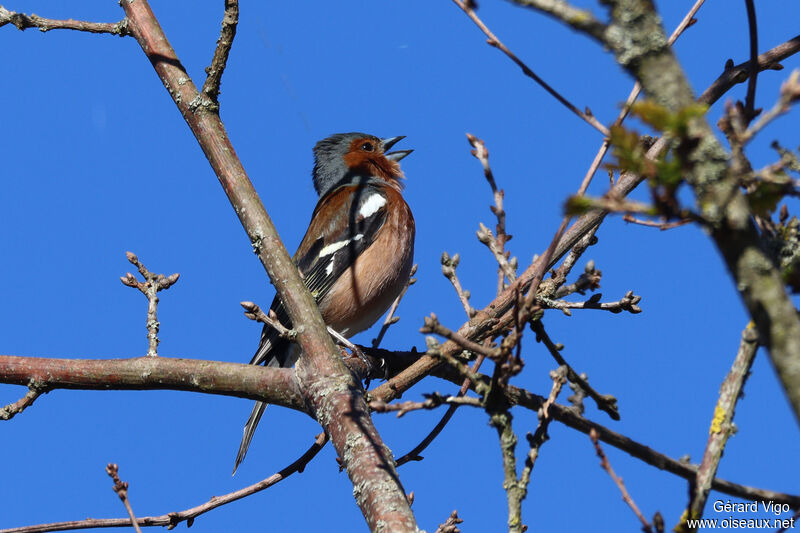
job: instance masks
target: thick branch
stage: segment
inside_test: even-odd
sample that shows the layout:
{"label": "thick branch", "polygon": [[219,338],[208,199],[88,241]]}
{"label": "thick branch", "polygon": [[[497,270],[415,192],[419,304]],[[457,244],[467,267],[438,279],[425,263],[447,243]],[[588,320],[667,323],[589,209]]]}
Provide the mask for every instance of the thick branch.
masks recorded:
{"label": "thick branch", "polygon": [[[302,398],[295,383],[292,369],[273,369],[241,364],[198,360],[144,357],[133,359],[105,360],[55,359],[30,357],[0,356],[0,376],[3,383],[26,385],[31,381],[43,387],[90,390],[180,390],[232,396],[264,401],[303,411]],[[628,437],[615,432],[580,415],[573,408],[554,403],[549,405],[548,412],[553,419],[588,435],[593,428],[601,440],[651,465],[690,480],[697,476],[697,467],[674,460]],[[794,509],[800,508],[800,497],[744,486],[716,478],[711,485],[714,490],[749,500],[760,499],[789,504]],[[536,412],[546,404],[547,399],[516,387],[508,385],[506,394],[508,401]],[[384,350],[362,348],[366,352],[385,357],[391,365],[404,366],[425,357],[415,352],[388,352]],[[436,376],[460,385],[463,377],[447,365],[443,365],[434,372]],[[368,365],[358,358],[348,358],[347,363],[356,374],[366,375]],[[488,376],[479,375],[478,384],[485,387],[491,380]],[[387,402],[390,398],[372,393],[372,399]],[[397,372],[398,368],[390,368],[390,372]]]}
{"label": "thick branch", "polygon": [[[780,272],[771,256],[765,251],[753,222],[747,202],[739,190],[737,177],[734,172],[728,172],[728,156],[704,119],[699,118],[689,123],[689,135],[697,139],[697,147],[686,157],[690,166],[687,178],[697,197],[697,204],[704,218],[712,223],[711,236],[722,254],[743,300],[757,328],[790,401],[796,417],[800,420],[800,320],[786,291]],[[619,63],[640,81],[647,96],[675,113],[694,103],[694,96],[684,73],[666,42],[658,17],[650,0],[615,0],[607,2],[612,6],[611,14],[620,39],[611,44]]]}
{"label": "thick branch", "polygon": [[142,357],[130,359],[61,359],[0,355],[0,382],[9,384],[26,385],[33,383],[39,389],[112,390],[178,390],[239,397],[263,401],[304,412],[306,408],[293,370],[269,368],[235,363],[161,357]]}
{"label": "thick branch", "polygon": [[[728,155],[714,135],[704,118],[700,117],[689,122],[687,135],[696,140],[696,145],[687,156],[687,180],[693,188],[703,217],[712,226],[711,235],[722,254],[743,300],[756,326],[789,399],[796,417],[800,420],[800,318],[787,294],[779,271],[773,259],[763,248],[744,197],[738,189],[739,180],[733,172],[728,172]],[[672,112],[677,112],[695,103],[694,95],[683,71],[672,52],[652,0],[604,0],[610,10],[612,22],[605,31],[602,42],[612,50],[618,63],[640,82],[647,97]]]}
{"label": "thick branch", "polygon": [[297,375],[307,404],[332,441],[354,486],[354,494],[371,530],[375,531],[381,527],[397,532],[416,531],[417,527],[406,496],[395,470],[391,455],[382,442],[370,418],[360,383],[348,371],[330,337],[312,296],[306,288],[232,146],[217,112],[217,106],[207,97],[201,95],[181,64],[146,1],[122,2],[132,33],[149,59],[199,143],[215,172],[287,310],[304,354],[297,363]]}

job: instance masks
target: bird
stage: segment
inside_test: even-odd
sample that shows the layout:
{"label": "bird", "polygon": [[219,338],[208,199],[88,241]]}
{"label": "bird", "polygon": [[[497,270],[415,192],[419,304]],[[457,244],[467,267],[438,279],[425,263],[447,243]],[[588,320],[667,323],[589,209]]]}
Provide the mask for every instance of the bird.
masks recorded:
{"label": "bird", "polygon": [[[313,185],[319,198],[305,234],[293,258],[306,286],[314,297],[323,318],[329,328],[348,338],[368,328],[384,314],[408,282],[413,262],[415,223],[411,210],[402,195],[404,175],[398,162],[414,150],[388,151],[405,136],[383,138],[359,132],[334,134],[316,143],[314,148]],[[293,366],[300,354],[298,345],[280,337],[274,327],[264,324],[259,345],[249,364],[285,368]],[[246,423],[233,470],[234,474],[245,457],[254,433],[267,404],[259,401],[255,405]],[[280,298],[276,294],[270,309],[284,326],[291,328],[291,322]]]}

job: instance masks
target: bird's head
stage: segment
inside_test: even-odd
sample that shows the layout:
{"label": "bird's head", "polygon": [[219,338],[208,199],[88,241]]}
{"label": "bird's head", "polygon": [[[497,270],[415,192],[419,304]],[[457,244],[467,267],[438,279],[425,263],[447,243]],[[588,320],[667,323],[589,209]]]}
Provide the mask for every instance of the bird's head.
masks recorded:
{"label": "bird's head", "polygon": [[405,136],[382,138],[367,134],[355,132],[335,134],[318,142],[314,148],[315,163],[313,171],[313,181],[317,193],[322,196],[338,183],[348,177],[374,177],[382,179],[391,185],[401,187],[399,180],[404,177],[398,162],[414,150],[387,151]]}

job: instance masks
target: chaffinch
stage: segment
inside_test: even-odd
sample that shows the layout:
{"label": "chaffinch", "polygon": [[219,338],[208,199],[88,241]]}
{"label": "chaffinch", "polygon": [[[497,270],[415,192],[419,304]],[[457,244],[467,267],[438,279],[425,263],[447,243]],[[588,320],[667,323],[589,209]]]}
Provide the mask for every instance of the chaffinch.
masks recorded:
{"label": "chaffinch", "polygon": [[[293,258],[307,287],[315,298],[326,325],[347,338],[368,328],[383,315],[407,283],[413,261],[415,223],[410,209],[403,198],[401,181],[404,177],[398,162],[413,150],[387,151],[405,136],[381,138],[362,133],[334,134],[317,143],[314,149],[315,163],[312,174],[313,183],[319,198],[307,230]],[[291,367],[300,355],[299,346],[280,337],[272,327],[264,325],[259,346],[250,363],[278,367]],[[267,404],[257,401],[244,428],[243,436],[234,466],[234,474],[245,456],[257,425]],[[276,295],[271,307],[282,324],[292,327],[281,299]]]}

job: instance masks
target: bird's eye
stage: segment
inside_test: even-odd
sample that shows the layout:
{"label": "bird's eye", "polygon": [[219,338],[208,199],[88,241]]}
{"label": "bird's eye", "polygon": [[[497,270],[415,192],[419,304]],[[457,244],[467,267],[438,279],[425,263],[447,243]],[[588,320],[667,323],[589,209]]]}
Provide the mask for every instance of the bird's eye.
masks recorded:
{"label": "bird's eye", "polygon": [[374,148],[373,144],[369,142],[365,142],[361,147],[362,150],[367,152],[371,152],[375,149]]}

